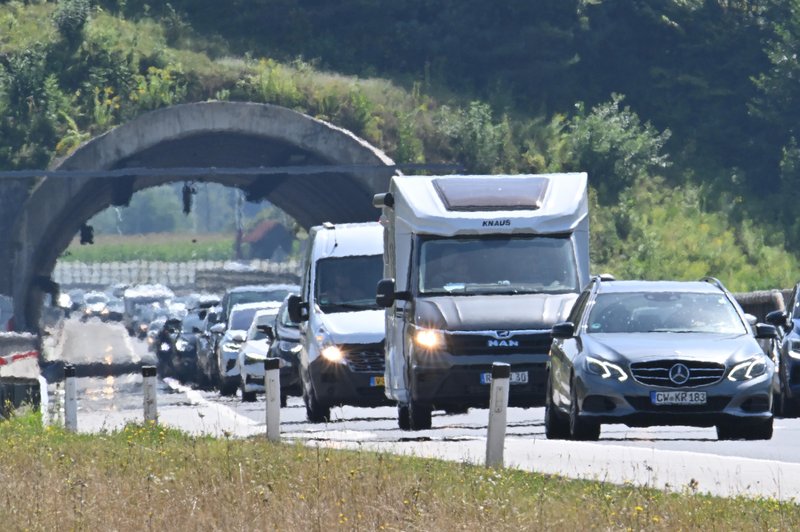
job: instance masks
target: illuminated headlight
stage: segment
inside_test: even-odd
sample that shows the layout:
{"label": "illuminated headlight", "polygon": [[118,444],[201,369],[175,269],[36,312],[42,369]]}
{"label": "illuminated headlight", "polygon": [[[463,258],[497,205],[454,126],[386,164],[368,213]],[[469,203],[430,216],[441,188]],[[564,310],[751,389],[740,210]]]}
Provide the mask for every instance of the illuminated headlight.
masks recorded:
{"label": "illuminated headlight", "polygon": [[586,357],[586,363],[588,371],[605,379],[613,378],[620,382],[627,381],[628,377],[625,371],[618,365],[605,360],[593,357]]}
{"label": "illuminated headlight", "polygon": [[108,315],[110,312],[108,308],[103,308],[101,312],[102,315]]}
{"label": "illuminated headlight", "polygon": [[87,314],[91,314],[92,312],[93,311],[89,308],[87,306],[84,310],[84,313]]}
{"label": "illuminated headlight", "polygon": [[190,345],[188,341],[182,338],[178,338],[175,343],[175,346],[178,351],[185,351],[188,349]]}
{"label": "illuminated headlight", "polygon": [[331,362],[340,362],[344,357],[343,353],[339,347],[332,345],[323,348],[321,352],[322,357]]}
{"label": "illuminated headlight", "polygon": [[443,338],[440,331],[429,329],[419,329],[414,336],[415,343],[422,348],[429,350],[437,349],[443,345]]}
{"label": "illuminated headlight", "polygon": [[766,358],[758,356],[750,359],[734,366],[728,376],[728,380],[733,381],[747,381],[765,374],[767,370]]}
{"label": "illuminated headlight", "polygon": [[263,363],[267,356],[254,353],[244,353],[244,360],[245,364]]}
{"label": "illuminated headlight", "polygon": [[165,342],[163,342],[162,344],[161,342],[160,349],[162,351],[169,351],[170,349],[170,344]]}
{"label": "illuminated headlight", "polygon": [[142,324],[139,324],[139,329],[144,332],[145,331],[148,329],[148,325],[144,323],[140,323]]}

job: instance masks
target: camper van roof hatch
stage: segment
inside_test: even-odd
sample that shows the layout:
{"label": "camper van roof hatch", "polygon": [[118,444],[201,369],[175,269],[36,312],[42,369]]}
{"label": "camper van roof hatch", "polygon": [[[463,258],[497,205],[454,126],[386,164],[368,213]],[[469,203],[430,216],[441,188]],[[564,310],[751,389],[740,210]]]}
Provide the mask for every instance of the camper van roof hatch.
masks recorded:
{"label": "camper van roof hatch", "polygon": [[497,177],[492,179],[489,187],[486,179],[476,179],[465,177],[446,177],[432,180],[434,187],[447,210],[452,211],[520,210],[535,210],[541,208],[548,185],[548,179],[540,177],[511,178]]}

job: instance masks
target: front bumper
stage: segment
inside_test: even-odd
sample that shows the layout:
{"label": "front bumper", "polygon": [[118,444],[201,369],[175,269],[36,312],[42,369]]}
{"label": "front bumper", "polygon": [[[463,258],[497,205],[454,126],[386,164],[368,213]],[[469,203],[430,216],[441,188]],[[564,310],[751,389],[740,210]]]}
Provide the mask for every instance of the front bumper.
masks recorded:
{"label": "front bumper", "polygon": [[[601,423],[619,423],[634,427],[669,425],[681,425],[707,427],[717,425],[722,421],[735,419],[766,420],[771,418],[773,370],[749,381],[733,382],[725,378],[712,385],[668,388],[643,385],[630,377],[625,383],[611,382],[594,375],[583,375],[577,382],[577,396],[581,417]],[[650,393],[664,391],[706,392],[707,399],[705,405],[654,405]]]}
{"label": "front bumper", "polygon": [[547,365],[549,358],[548,354],[469,355],[459,356],[441,351],[429,353],[415,353],[415,362],[411,369],[411,397],[417,402],[434,405],[439,408],[445,408],[449,406],[472,407],[488,407],[490,395],[490,384],[482,382],[482,374],[491,374],[493,362],[509,363],[512,374],[527,372],[527,383],[512,383],[509,390],[509,406],[525,407],[544,406],[548,371]]}
{"label": "front bumper", "polygon": [[353,371],[347,363],[334,363],[320,357],[309,364],[308,371],[317,400],[323,405],[327,406],[346,405],[370,407],[391,404],[384,394],[384,371]]}

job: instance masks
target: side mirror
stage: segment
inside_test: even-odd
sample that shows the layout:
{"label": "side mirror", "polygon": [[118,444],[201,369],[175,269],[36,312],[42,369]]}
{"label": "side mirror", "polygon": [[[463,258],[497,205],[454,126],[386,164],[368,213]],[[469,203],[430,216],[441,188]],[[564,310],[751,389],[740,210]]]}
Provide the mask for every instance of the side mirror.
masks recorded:
{"label": "side mirror", "polygon": [[790,329],[790,323],[788,313],[784,311],[779,310],[775,310],[768,313],[765,318],[767,323],[777,327],[782,327],[786,329]]}
{"label": "side mirror", "polygon": [[308,320],[308,304],[303,302],[299,295],[292,295],[288,297],[287,308],[290,319],[295,323],[299,323]]}
{"label": "side mirror", "polygon": [[224,323],[215,323],[209,330],[210,332],[216,334],[222,334],[224,333],[226,328]]}
{"label": "side mirror", "polygon": [[274,341],[275,337],[274,332],[272,326],[268,325],[259,325],[258,328],[260,331],[264,333],[271,342]]}
{"label": "side mirror", "polygon": [[759,323],[755,325],[756,331],[756,335],[755,335],[757,339],[770,339],[777,338],[778,335],[775,326],[769,324]]}
{"label": "side mirror", "polygon": [[574,337],[575,331],[575,325],[571,322],[561,322],[554,325],[551,330],[551,334],[552,338],[557,339],[568,339]]}
{"label": "side mirror", "polygon": [[388,308],[392,306],[395,300],[395,279],[383,279],[378,282],[376,290],[376,304],[382,308]]}

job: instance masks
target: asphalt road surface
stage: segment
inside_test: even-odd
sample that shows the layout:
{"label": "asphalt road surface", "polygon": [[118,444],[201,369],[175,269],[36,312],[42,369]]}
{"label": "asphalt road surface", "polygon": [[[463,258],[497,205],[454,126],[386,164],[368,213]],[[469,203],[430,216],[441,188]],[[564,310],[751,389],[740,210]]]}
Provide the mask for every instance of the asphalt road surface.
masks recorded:
{"label": "asphalt road surface", "polygon": [[[544,437],[543,408],[509,408],[505,452],[505,466],[572,477],[726,495],[765,496],[787,500],[800,499],[800,419],[776,419],[772,441],[717,441],[714,428],[671,427],[629,428],[623,425],[603,425],[600,442],[549,441]],[[141,366],[155,362],[144,342],[129,338],[122,325],[67,320],[46,351],[49,358],[74,363],[78,369],[78,427],[80,431],[110,431],[143,419],[143,404]],[[301,398],[290,397],[287,406],[281,409],[281,436],[284,441],[298,440],[318,445],[370,449],[477,463],[484,463],[488,409],[472,409],[462,416],[434,413],[432,430],[409,432],[398,429],[395,407],[366,408],[340,407],[332,409],[332,421],[326,424],[307,423]],[[158,421],[193,434],[210,434],[222,437],[245,437],[265,435],[266,408],[262,395],[256,403],[242,403],[239,397],[222,398],[216,392],[197,390],[190,384],[167,379],[158,383]],[[50,383],[48,413],[54,423],[63,415],[63,383]]]}

